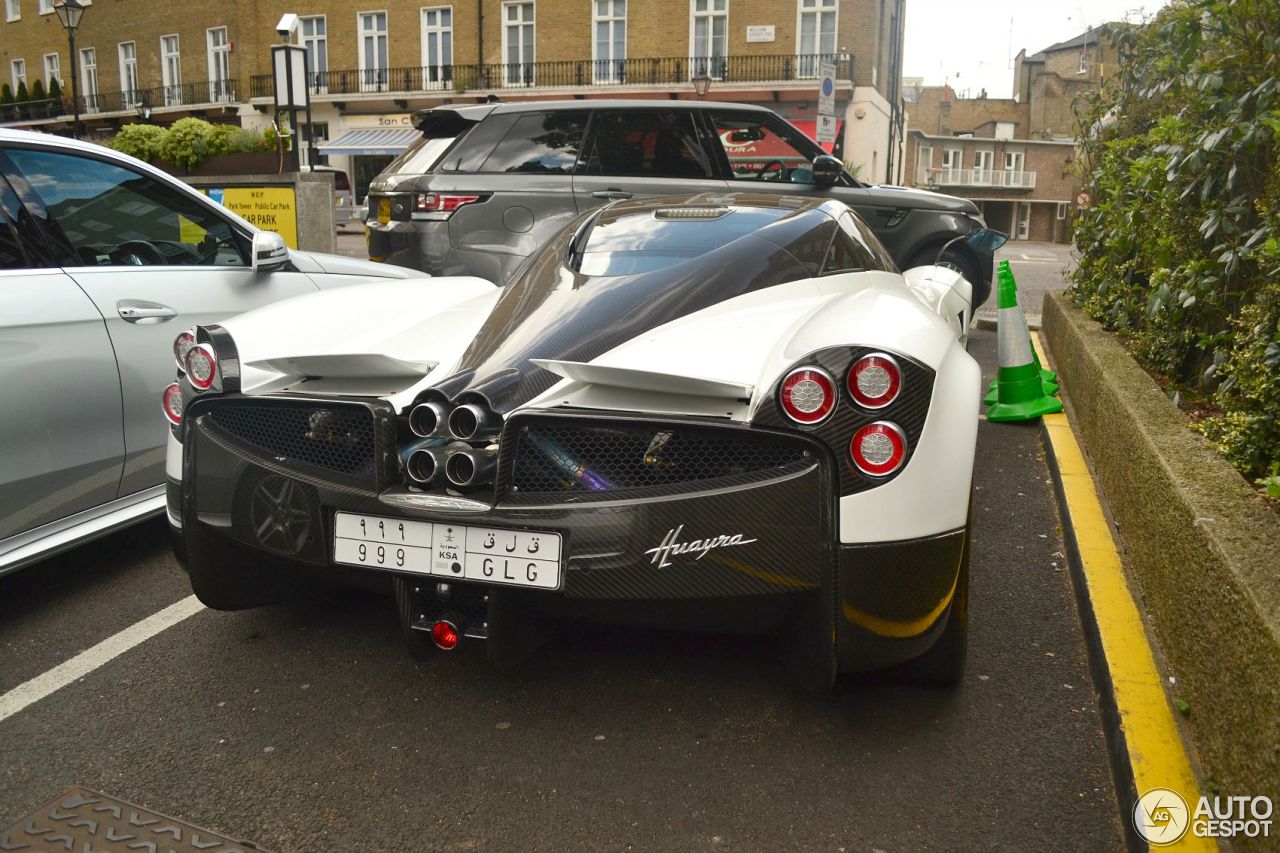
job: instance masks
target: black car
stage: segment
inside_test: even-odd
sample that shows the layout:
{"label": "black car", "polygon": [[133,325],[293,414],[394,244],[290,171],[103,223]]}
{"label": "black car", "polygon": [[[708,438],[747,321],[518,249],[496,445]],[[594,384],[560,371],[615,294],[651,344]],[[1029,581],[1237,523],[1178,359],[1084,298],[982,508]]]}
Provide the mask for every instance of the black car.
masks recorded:
{"label": "black car", "polygon": [[[983,226],[972,201],[924,191],[863,184],[799,130],[768,109],[741,104],[690,101],[592,100],[445,106],[418,112],[413,119],[422,136],[369,186],[367,227],[370,257],[440,275],[476,275],[504,285],[524,259],[575,217],[605,203],[634,197],[743,191],[830,198],[849,204],[867,222],[902,270],[931,263],[949,241]],[[942,260],[974,284],[974,307],[983,304],[990,290],[993,257],[957,242],[946,249]]]}

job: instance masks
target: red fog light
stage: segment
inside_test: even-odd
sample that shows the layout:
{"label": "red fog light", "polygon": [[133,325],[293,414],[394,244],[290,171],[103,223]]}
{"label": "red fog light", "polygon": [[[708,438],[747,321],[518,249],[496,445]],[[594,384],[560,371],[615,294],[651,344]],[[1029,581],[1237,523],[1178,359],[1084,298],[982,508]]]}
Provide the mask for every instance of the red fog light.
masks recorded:
{"label": "red fog light", "polygon": [[905,458],[907,445],[905,435],[897,425],[882,421],[867,425],[856,432],[850,443],[850,455],[856,467],[863,473],[869,476],[880,477],[886,476],[896,471],[902,464]]}
{"label": "red fog light", "polygon": [[213,386],[216,377],[217,369],[216,355],[211,347],[206,344],[199,344],[189,349],[185,359],[185,372],[194,387],[200,390],[206,390]]}
{"label": "red fog light", "polygon": [[196,344],[196,338],[193,331],[187,330],[178,335],[173,344],[175,359],[179,370],[185,371],[185,359],[187,354]]}
{"label": "red fog light", "polygon": [[780,403],[786,415],[795,422],[806,425],[816,424],[824,420],[834,409],[836,398],[834,380],[824,371],[814,366],[794,369],[784,378],[780,390]]}
{"label": "red fog light", "polygon": [[167,386],[162,393],[162,409],[167,420],[174,425],[178,425],[182,422],[183,402],[180,385],[175,382]]}
{"label": "red fog light", "polygon": [[432,638],[437,647],[446,651],[454,649],[458,644],[460,637],[456,626],[444,619],[435,623],[432,628]]}
{"label": "red fog light", "polygon": [[856,361],[850,369],[847,378],[847,388],[854,401],[860,406],[867,409],[877,409],[885,407],[895,400],[902,388],[902,375],[899,365],[892,357],[882,353],[875,353],[864,356]]}

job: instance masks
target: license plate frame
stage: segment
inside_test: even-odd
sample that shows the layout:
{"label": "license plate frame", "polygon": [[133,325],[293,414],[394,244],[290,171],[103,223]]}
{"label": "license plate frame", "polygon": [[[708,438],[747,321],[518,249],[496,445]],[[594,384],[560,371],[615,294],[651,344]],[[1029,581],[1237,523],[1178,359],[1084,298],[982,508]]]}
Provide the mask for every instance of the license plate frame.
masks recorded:
{"label": "license plate frame", "polygon": [[334,564],[416,574],[453,580],[552,591],[563,588],[564,535],[554,531],[509,528],[409,519],[335,510],[331,553]]}

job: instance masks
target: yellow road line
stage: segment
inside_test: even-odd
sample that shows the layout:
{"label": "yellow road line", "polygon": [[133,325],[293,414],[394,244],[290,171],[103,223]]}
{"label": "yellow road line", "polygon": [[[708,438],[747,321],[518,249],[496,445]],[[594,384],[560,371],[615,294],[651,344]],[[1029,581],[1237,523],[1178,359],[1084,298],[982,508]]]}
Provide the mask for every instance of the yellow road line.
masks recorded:
{"label": "yellow road line", "polygon": [[[1180,794],[1193,812],[1201,794],[1137,607],[1127,585],[1118,551],[1099,500],[1097,490],[1065,413],[1044,416],[1043,421],[1057,465],[1067,511],[1078,548],[1084,582],[1098,630],[1101,648],[1109,674],[1129,761],[1138,795],[1156,788],[1170,789]],[[1189,831],[1170,850],[1218,850],[1214,840],[1196,837]],[[1048,365],[1038,334],[1032,333],[1032,340],[1043,364]],[[1132,821],[1132,803],[1122,819]]]}

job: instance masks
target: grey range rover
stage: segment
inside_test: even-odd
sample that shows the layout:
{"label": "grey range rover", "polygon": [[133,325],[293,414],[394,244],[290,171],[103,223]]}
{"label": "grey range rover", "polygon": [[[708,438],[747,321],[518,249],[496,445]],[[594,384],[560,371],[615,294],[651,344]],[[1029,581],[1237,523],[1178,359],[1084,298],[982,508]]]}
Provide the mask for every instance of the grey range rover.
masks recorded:
{"label": "grey range rover", "polygon": [[417,112],[413,122],[423,135],[374,180],[368,194],[367,236],[370,258],[443,275],[475,275],[504,285],[524,260],[576,216],[608,202],[646,196],[750,190],[792,196],[815,195],[837,199],[854,208],[871,227],[902,270],[933,262],[938,257],[972,281],[976,308],[989,296],[993,257],[952,241],[983,225],[976,206],[968,200],[923,191],[861,183],[804,134],[769,109],[741,104],[692,101],[578,100],[443,106]]}

